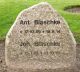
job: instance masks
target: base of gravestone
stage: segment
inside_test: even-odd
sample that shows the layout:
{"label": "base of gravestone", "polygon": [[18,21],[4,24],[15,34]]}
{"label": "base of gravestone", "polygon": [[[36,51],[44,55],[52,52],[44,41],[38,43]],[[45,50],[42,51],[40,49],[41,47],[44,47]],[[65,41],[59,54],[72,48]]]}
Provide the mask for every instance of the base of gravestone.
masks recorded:
{"label": "base of gravestone", "polygon": [[7,71],[10,72],[79,72],[77,68],[75,67],[73,68],[65,68],[53,69],[42,69],[44,70],[38,69],[34,70],[32,69],[28,69],[16,68],[7,68]]}

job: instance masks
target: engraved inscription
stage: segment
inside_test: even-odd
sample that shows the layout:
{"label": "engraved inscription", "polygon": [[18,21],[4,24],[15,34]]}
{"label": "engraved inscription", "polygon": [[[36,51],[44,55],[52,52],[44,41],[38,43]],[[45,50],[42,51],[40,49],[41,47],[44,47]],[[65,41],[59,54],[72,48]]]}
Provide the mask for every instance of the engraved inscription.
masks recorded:
{"label": "engraved inscription", "polygon": [[[60,42],[55,42],[57,41],[51,42],[42,42],[38,41],[40,42],[37,41],[32,44],[34,46],[60,46]],[[20,46],[30,46],[32,45],[27,41],[26,42],[22,42],[21,41]]]}
{"label": "engraved inscription", "polygon": [[[34,22],[32,22],[36,25],[51,25],[49,24],[59,25],[60,24],[60,20],[44,20],[46,21],[42,20],[34,20]],[[30,20],[25,20],[27,21],[21,20],[20,23],[22,25],[29,25],[30,24]]]}
{"label": "engraved inscription", "polygon": [[[40,30],[36,29],[38,30],[24,30],[23,32],[26,33],[40,33],[38,34],[43,33],[61,33],[61,30],[60,29],[52,30]],[[22,33],[22,32],[21,30],[20,33]]]}

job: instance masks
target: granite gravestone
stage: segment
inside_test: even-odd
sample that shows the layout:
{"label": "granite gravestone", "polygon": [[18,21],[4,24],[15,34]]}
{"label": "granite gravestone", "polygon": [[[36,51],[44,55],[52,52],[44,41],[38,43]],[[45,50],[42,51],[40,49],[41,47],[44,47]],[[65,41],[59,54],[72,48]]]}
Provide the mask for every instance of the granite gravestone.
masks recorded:
{"label": "granite gravestone", "polygon": [[74,38],[68,26],[68,25],[62,17],[47,3],[43,2],[43,3],[38,4],[22,11],[18,16],[16,20],[11,28],[8,33],[6,37],[5,48],[5,58],[7,66],[12,67],[20,68],[33,69],[56,69],[61,68],[74,67],[76,58],[76,43]]}

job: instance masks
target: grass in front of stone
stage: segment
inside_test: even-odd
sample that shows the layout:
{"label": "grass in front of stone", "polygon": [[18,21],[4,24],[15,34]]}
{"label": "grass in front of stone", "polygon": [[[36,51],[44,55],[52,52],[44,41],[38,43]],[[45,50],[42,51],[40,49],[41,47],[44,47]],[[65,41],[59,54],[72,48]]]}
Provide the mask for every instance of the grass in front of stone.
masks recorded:
{"label": "grass in front of stone", "polygon": [[45,1],[50,3],[57,11],[59,13],[63,16],[68,23],[72,32],[73,32],[75,37],[78,43],[79,42],[80,44],[80,13],[76,14],[75,13],[71,13],[64,11],[64,8],[68,6],[75,5],[80,5],[80,0],[0,0],[0,39],[4,39],[8,31],[12,25],[15,20],[17,16],[20,12],[21,11],[24,9],[29,7],[33,5],[41,2],[45,2]]}

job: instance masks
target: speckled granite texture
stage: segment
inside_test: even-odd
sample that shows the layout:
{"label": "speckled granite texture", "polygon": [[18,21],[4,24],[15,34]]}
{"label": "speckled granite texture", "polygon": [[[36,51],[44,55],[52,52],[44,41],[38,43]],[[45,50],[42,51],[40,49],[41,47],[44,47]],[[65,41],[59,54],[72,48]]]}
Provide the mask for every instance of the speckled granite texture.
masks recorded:
{"label": "speckled granite texture", "polygon": [[56,72],[55,70],[64,70],[68,68],[69,69],[75,68],[76,58],[76,42],[68,26],[68,25],[62,16],[59,15],[48,3],[44,2],[39,4],[38,4],[22,11],[18,16],[16,20],[11,28],[8,33],[6,37],[5,46],[5,56],[6,64],[8,67],[15,68],[21,68],[34,71],[37,70],[43,70],[47,69],[48,70],[52,70]]}

